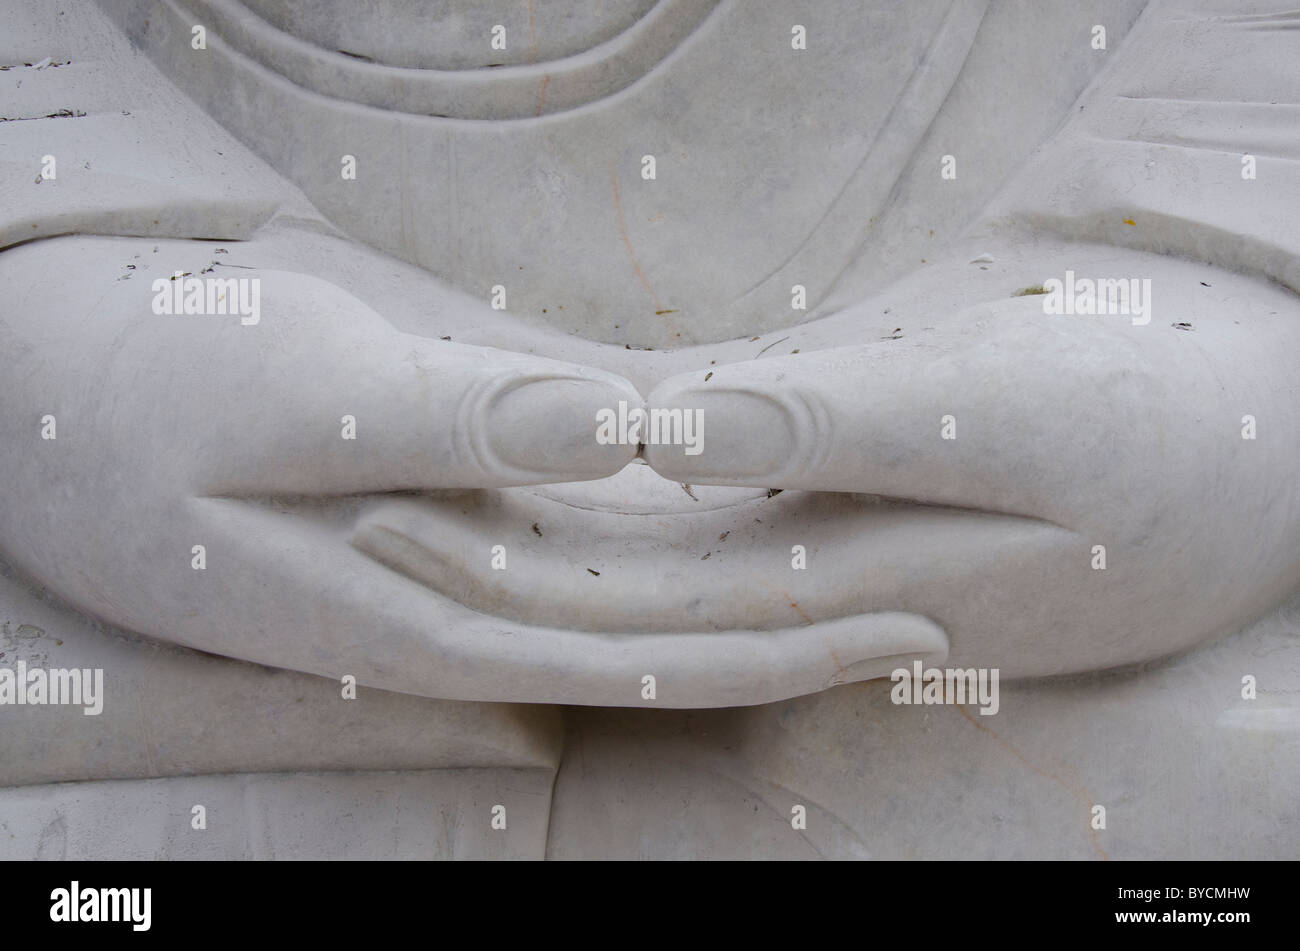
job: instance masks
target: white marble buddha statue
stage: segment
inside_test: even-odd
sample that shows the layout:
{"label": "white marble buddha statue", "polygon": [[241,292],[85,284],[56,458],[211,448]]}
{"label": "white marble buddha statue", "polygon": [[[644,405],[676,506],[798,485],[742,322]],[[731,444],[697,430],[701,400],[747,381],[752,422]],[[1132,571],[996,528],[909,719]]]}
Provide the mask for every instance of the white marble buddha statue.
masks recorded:
{"label": "white marble buddha statue", "polygon": [[[333,5],[111,3],[105,10],[197,104],[159,112],[128,76],[97,83],[79,60],[29,76],[18,98],[75,88],[83,117],[8,125],[10,160],[63,154],[64,172],[7,203],[7,442],[0,544],[13,566],[79,608],[130,630],[221,654],[433,697],[699,707],[768,701],[882,674],[913,657],[1000,668],[1010,677],[1105,668],[1173,652],[1263,613],[1291,589],[1300,571],[1295,342],[1294,135],[1264,32],[1248,18],[1215,21],[1243,50],[1228,67],[1195,55],[1189,26],[1140,5],[1029,16],[994,4],[812,5],[793,26],[787,10],[735,3],[608,4],[588,18],[542,3],[526,28],[515,8],[394,2],[390,20],[364,21]],[[260,280],[259,322],[157,316],[150,281],[207,274]],[[1035,286],[1065,274],[1150,282],[1149,320],[1047,313]],[[702,416],[702,447],[598,443],[594,420],[620,402]],[[439,11],[449,25],[416,42],[410,26]],[[1196,95],[1166,109],[1174,78]],[[43,416],[57,418],[58,440],[41,440]],[[1090,32],[1099,17],[1110,27],[1104,50]],[[1260,173],[1245,180],[1240,153],[1252,153]]]}

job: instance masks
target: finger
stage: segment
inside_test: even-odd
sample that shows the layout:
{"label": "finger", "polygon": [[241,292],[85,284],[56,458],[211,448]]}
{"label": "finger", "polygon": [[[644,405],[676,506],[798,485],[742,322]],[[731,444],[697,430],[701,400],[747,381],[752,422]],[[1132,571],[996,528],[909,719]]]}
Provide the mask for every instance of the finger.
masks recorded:
{"label": "finger", "polygon": [[398,332],[365,304],[326,281],[298,273],[250,268],[234,274],[255,284],[228,286],[229,293],[257,302],[245,317],[140,315],[139,294],[112,293],[97,305],[108,319],[116,307],[132,326],[129,342],[114,358],[114,385],[141,392],[143,420],[119,410],[101,422],[122,429],[122,439],[141,439],[143,423],[160,465],[187,466],[192,489],[207,494],[321,494],[517,485],[606,478],[635,456],[635,444],[600,444],[595,437],[598,410],[642,402],[633,385],[614,374],[545,358],[459,344]]}
{"label": "finger", "polygon": [[1018,320],[1010,314],[1006,325],[982,338],[959,342],[944,351],[882,343],[730,365],[668,379],[649,394],[647,407],[698,413],[705,433],[696,456],[668,443],[645,446],[644,457],[661,475],[683,482],[853,492],[1036,516],[1072,525],[1098,494],[1079,488],[1105,488],[1134,475],[1128,461],[1140,458],[1142,472],[1193,461],[1194,445],[1171,437],[1221,395],[1210,372],[1205,383],[1196,380],[1197,355],[1183,355],[1176,367],[1163,358],[1153,338],[1063,318]]}
{"label": "finger", "polygon": [[[932,665],[947,657],[948,637],[935,623],[912,613],[880,612],[781,629],[654,633],[600,633],[526,624],[472,610],[394,571],[344,543],[329,528],[243,499],[196,499],[189,508],[195,519],[186,536],[203,537],[208,545],[203,597],[223,606],[220,612],[177,611],[188,599],[164,598],[149,616],[151,624],[165,623],[168,638],[211,652],[332,677],[353,674],[361,684],[440,698],[623,706],[708,707],[765,703],[822,690],[834,685],[880,677],[917,659]],[[193,585],[195,573],[182,563],[175,572],[174,583]]]}

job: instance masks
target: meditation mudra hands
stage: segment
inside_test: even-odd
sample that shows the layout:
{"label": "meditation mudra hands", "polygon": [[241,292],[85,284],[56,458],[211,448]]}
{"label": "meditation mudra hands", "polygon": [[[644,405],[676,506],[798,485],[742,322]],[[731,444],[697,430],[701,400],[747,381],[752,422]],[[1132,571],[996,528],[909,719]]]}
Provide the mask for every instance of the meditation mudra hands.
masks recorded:
{"label": "meditation mudra hands", "polygon": [[[846,332],[841,346],[730,364],[728,344],[697,348],[699,368],[662,380],[645,395],[616,372],[401,333],[363,302],[320,277],[275,270],[216,270],[261,280],[261,320],[153,314],[148,281],[177,267],[198,274],[208,251],[191,243],[77,236],[36,243],[0,255],[0,284],[18,290],[4,304],[5,445],[0,545],[7,560],[73,605],[128,629],[221,654],[433,696],[632,705],[701,706],[764,702],[880,675],[915,657],[1030,676],[1117,665],[1182,648],[1264,611],[1294,586],[1300,564],[1300,419],[1291,382],[1298,341],[1291,298],[1241,276],[1215,274],[1234,306],[1195,295],[1205,268],[1164,264],[1164,305],[1193,331],[1112,318],[1047,316],[1033,295],[934,316],[929,335],[903,343]],[[666,442],[643,447],[644,462],[675,483],[796,490],[692,512],[622,512],[560,503],[512,487],[606,479],[633,462],[638,446],[596,441],[597,415],[621,402],[703,415],[701,452]],[[41,439],[44,417],[54,416],[57,437]],[[1242,438],[1247,415],[1261,435]]]}

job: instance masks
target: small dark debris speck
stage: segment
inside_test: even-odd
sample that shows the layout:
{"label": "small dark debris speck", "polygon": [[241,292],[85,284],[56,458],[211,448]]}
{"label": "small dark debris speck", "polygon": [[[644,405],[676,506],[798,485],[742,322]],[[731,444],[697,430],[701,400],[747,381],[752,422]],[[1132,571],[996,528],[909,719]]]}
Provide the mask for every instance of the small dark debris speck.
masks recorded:
{"label": "small dark debris speck", "polygon": [[589,569],[585,569],[592,575],[595,576],[599,576],[600,574],[601,573],[592,569],[588,568]]}
{"label": "small dark debris speck", "polygon": [[532,530],[537,536],[541,537],[543,534],[539,527],[538,523],[534,522],[531,526]]}

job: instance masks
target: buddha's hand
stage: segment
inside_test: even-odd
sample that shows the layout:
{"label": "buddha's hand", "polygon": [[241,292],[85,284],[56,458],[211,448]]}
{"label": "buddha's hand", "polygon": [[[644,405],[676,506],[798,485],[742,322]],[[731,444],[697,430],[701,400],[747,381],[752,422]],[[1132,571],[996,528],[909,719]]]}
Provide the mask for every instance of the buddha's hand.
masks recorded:
{"label": "buddha's hand", "polygon": [[[598,444],[593,436],[597,410],[626,401],[640,404],[638,391],[614,374],[551,360],[404,334],[340,288],[304,274],[222,265],[203,271],[214,257],[212,244],[78,237],[38,242],[0,254],[0,372],[6,380],[0,460],[0,549],[8,561],[81,608],[128,627],[213,650],[277,662],[281,656],[257,647],[273,633],[341,625],[344,642],[393,624],[391,584],[407,582],[351,549],[342,534],[304,517],[273,516],[279,497],[318,497],[324,508],[346,506],[348,494],[467,487],[491,487],[602,478],[619,470],[635,455],[636,446]],[[231,316],[169,315],[177,282],[188,292],[191,279],[224,281],[201,307],[223,304]],[[322,644],[301,646],[327,671],[335,637],[325,631]],[[408,629],[428,632],[437,614],[402,618]],[[310,616],[329,609],[327,592],[348,606],[330,616]],[[304,663],[295,645],[287,662]]]}
{"label": "buddha's hand", "polygon": [[[858,552],[818,560],[820,536],[788,535],[807,546],[808,568],[789,575],[804,591],[855,557],[865,601],[873,610],[909,610],[935,619],[951,636],[953,661],[1033,674],[1101,667],[1157,656],[1259,615],[1300,581],[1300,401],[1297,397],[1300,310],[1291,294],[1228,274],[1171,290],[1166,279],[1160,320],[1141,325],[1124,316],[1053,316],[1038,295],[983,306],[899,339],[717,366],[671,377],[649,393],[647,406],[702,413],[702,450],[692,456],[677,445],[647,445],[644,457],[661,475],[686,483],[861,493],[905,501],[903,507],[882,503],[858,533]],[[846,518],[862,500],[844,499]]]}

